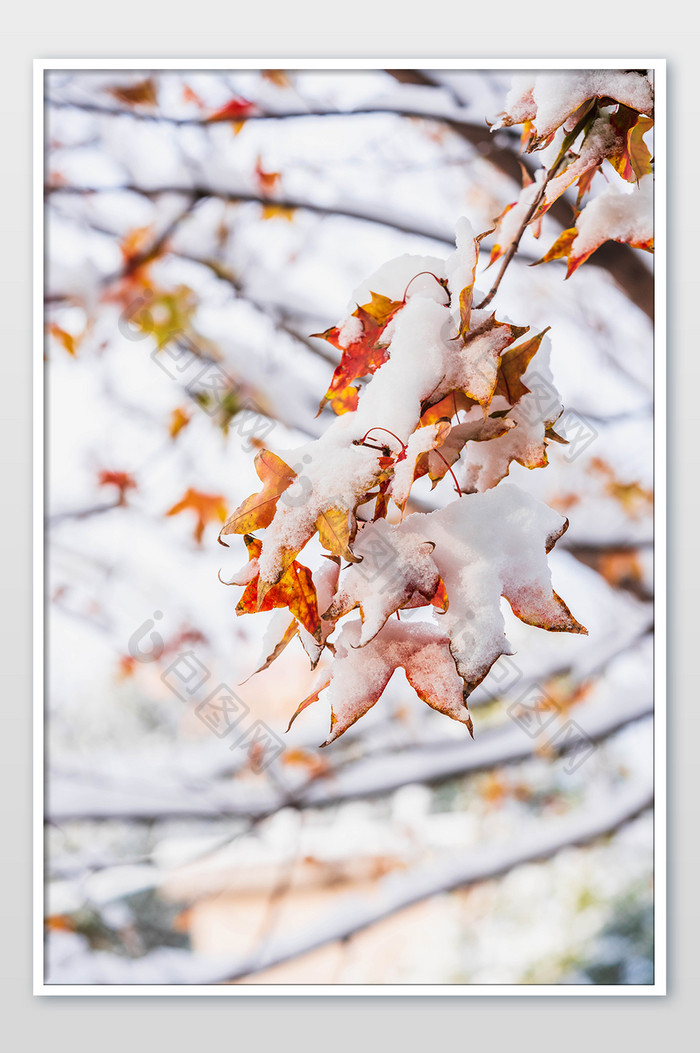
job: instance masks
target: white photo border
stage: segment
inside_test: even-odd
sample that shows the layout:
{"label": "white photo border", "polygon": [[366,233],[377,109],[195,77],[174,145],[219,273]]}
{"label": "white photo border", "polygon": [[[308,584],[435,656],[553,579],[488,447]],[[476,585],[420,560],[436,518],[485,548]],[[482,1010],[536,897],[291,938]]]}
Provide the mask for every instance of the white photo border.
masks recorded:
{"label": "white photo border", "polygon": [[[462,60],[435,58],[331,59],[278,56],[271,58],[34,59],[33,142],[33,586],[33,994],[39,996],[335,996],[450,996],[457,997],[488,996],[531,997],[666,996],[667,971],[667,636],[667,366],[666,263],[667,113],[666,60],[637,58],[466,58]],[[654,71],[655,105],[659,119],[655,122],[654,259],[655,288],[654,349],[654,623],[654,983],[649,985],[359,984],[348,985],[284,984],[100,985],[96,984],[54,985],[45,983],[44,935],[45,857],[44,826],[45,688],[44,475],[45,471],[44,304],[44,180],[45,172],[44,99],[45,73],[56,70],[222,70],[254,70],[270,68],[334,71],[392,69],[446,70],[649,69]]]}

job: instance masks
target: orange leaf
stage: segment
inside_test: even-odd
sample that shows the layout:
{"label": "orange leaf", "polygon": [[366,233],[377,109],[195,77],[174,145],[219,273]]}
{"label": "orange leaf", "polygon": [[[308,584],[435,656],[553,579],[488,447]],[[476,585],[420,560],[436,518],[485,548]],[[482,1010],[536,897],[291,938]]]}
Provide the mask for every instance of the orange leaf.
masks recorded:
{"label": "orange leaf", "polygon": [[388,358],[387,349],[380,344],[381,336],[389,322],[404,305],[404,301],[394,301],[383,295],[371,291],[371,301],[363,306],[358,306],[352,317],[360,321],[362,328],[359,336],[344,346],[340,342],[341,328],[332,327],[322,333],[311,334],[316,337],[325,339],[342,352],[341,362],[336,369],[327,392],[321,404],[321,408],[328,401],[336,397],[347,398],[347,390],[354,380],[374,373]]}
{"label": "orange leaf", "polygon": [[315,702],[318,701],[320,693],[327,688],[330,682],[330,677],[324,684],[306,698],[297,708],[290,720],[286,730],[289,731],[292,725],[301,712]]}
{"label": "orange leaf", "polygon": [[359,561],[357,557],[353,554],[349,546],[355,535],[356,529],[355,517],[347,509],[329,508],[320,513],[316,521],[320,543],[327,551],[352,563]]}
{"label": "orange leaf", "polygon": [[[278,608],[287,607],[304,628],[316,639],[320,639],[321,629],[317,606],[316,593],[310,570],[303,565],[293,560],[276,583],[268,586],[261,601],[259,595],[259,572],[249,581],[236,609],[237,614],[263,612]],[[244,538],[248,551],[250,560],[258,559],[262,549],[262,544],[259,540],[246,534]]]}
{"label": "orange leaf", "polygon": [[75,357],[79,340],[72,334],[61,328],[55,323],[51,323],[49,330],[52,336],[59,341],[64,348],[71,356]]}
{"label": "orange leaf", "polygon": [[255,464],[256,471],[263,485],[263,490],[247,498],[232,514],[220,532],[220,536],[233,533],[246,534],[268,526],[274,518],[277,502],[280,496],[291,484],[296,477],[296,473],[275,454],[268,450],[262,450],[256,455]]}
{"label": "orange leaf", "polygon": [[174,439],[182,429],[186,427],[190,423],[191,417],[183,408],[177,407],[172,411],[169,426],[169,435]]}
{"label": "orange leaf", "polygon": [[259,189],[263,195],[267,195],[277,188],[281,180],[281,172],[270,172],[263,169],[261,157],[258,156],[255,167],[255,174]]}
{"label": "orange leaf", "polygon": [[208,523],[215,520],[224,521],[228,512],[225,498],[221,495],[215,495],[203,493],[192,488],[188,488],[182,499],[166,512],[167,516],[177,515],[185,511],[191,511],[195,513],[196,521],[193,535],[196,542],[201,543],[204,530]]}
{"label": "orange leaf", "polygon": [[119,490],[119,502],[124,504],[126,491],[137,489],[137,484],[134,478],[130,473],[122,471],[106,470],[101,470],[98,475],[98,484],[100,487],[113,485]]}
{"label": "orange leaf", "polygon": [[557,238],[551,247],[545,255],[532,266],[562,258],[568,258],[572,244],[577,235],[577,231],[574,226],[563,231]]}
{"label": "orange leaf", "polygon": [[450,419],[461,410],[467,411],[478,403],[460,391],[454,391],[445,396],[432,406],[425,409],[421,417],[420,426],[425,426],[436,422],[443,418]]}

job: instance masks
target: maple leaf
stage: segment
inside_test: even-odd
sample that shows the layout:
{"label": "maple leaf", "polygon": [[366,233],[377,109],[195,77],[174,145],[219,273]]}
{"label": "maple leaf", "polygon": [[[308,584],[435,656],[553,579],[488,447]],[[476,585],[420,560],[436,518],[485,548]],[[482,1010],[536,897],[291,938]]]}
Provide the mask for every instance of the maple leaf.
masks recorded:
{"label": "maple leaf", "polygon": [[261,70],[262,78],[277,87],[284,89],[290,88],[292,84],[286,70],[276,69]]}
{"label": "maple leaf", "polygon": [[596,173],[601,168],[591,168],[579,177],[577,184],[577,188],[576,211],[580,210],[581,204],[585,196],[589,191]]}
{"label": "maple leaf", "polygon": [[[375,580],[368,581],[368,571],[360,564],[347,570],[343,584],[322,616],[324,620],[334,622],[359,606],[362,624],[359,646],[363,646],[375,637],[391,614],[401,609],[431,604],[443,582],[432,558],[434,543],[411,536],[406,536],[383,520],[365,526],[359,535],[355,552],[364,559],[366,555],[370,559],[377,550],[385,552],[387,569],[379,578],[379,589]],[[443,587],[436,602],[443,610],[447,609],[447,598]]]}
{"label": "maple leaf", "polygon": [[174,516],[190,510],[197,516],[193,535],[196,542],[201,545],[204,529],[210,521],[225,521],[227,514],[227,506],[225,498],[221,495],[204,493],[192,488],[188,488],[183,497],[166,512],[166,516]]}
{"label": "maple leaf", "polygon": [[260,190],[263,195],[267,195],[277,189],[282,177],[280,172],[267,171],[262,167],[262,158],[258,155],[254,171],[257,183]]}
{"label": "maple leaf", "polygon": [[[319,612],[325,611],[329,607],[337,591],[340,569],[340,558],[336,556],[328,556],[321,567],[313,572],[312,576],[317,598],[317,604]],[[320,635],[310,635],[303,626],[299,626],[299,636],[303,647],[309,657],[312,669],[316,667],[326,646],[328,637],[334,632],[335,624],[331,621],[322,619]]]}
{"label": "maple leaf", "polygon": [[[503,242],[496,240],[492,246],[489,261],[489,266],[493,265],[498,259],[502,257],[509,246],[509,242],[502,238]],[[517,206],[518,202],[510,202],[496,218],[494,222],[494,231],[499,233],[498,237],[501,237],[500,232],[504,225],[504,221],[507,215]]]}
{"label": "maple leaf", "polygon": [[580,234],[577,221],[577,226],[569,226],[567,230],[563,231],[549,250],[542,258],[531,265],[536,267],[538,263],[548,263],[553,260],[566,259],[566,278],[570,278],[588,258],[592,256],[605,241],[619,241],[631,246],[635,249],[642,249],[648,253],[654,253],[654,238],[650,235],[644,235],[640,237],[633,233],[624,233],[614,238],[608,233],[601,232],[593,239],[588,239],[584,249],[578,249],[577,244]]}
{"label": "maple leaf", "polygon": [[[270,667],[293,639],[298,636],[311,662],[311,669],[316,667],[326,644],[327,637],[333,632],[335,625],[328,621],[321,621],[320,633],[310,634],[294,615],[290,621],[284,623],[284,629],[280,636],[280,625],[273,621],[266,633],[263,643],[263,661],[248,678]],[[330,603],[336,591],[341,560],[337,557],[328,557],[323,566],[313,572],[312,577],[317,599],[317,610],[324,610]],[[232,581],[224,584],[248,584],[258,572],[257,556]]]}
{"label": "maple leaf", "polygon": [[100,487],[107,486],[114,486],[118,489],[119,495],[119,504],[125,504],[127,491],[137,489],[137,484],[135,478],[130,473],[123,471],[103,469],[98,473],[98,484]]}
{"label": "maple leaf", "polygon": [[302,534],[292,544],[285,542],[274,547],[277,560],[275,573],[260,575],[258,585],[258,603],[262,602],[267,590],[278,583],[297,555],[317,531],[323,547],[334,556],[341,557],[351,563],[358,562],[357,557],[353,554],[350,544],[356,533],[357,525],[354,509],[332,507],[318,508],[315,520],[306,515],[303,520],[306,524]]}
{"label": "maple leaf", "polygon": [[293,207],[276,204],[267,203],[262,206],[261,213],[261,219],[266,220],[278,218],[291,223],[294,219],[297,210]]}
{"label": "maple leaf", "polygon": [[[510,428],[478,448],[472,445],[466,447],[464,459],[464,488],[474,490],[486,490],[496,485],[509,472],[510,464],[514,461],[531,470],[548,465],[547,446],[549,442],[566,442],[552,428],[563,410],[558,396],[553,387],[548,365],[549,343],[545,330],[528,340],[516,345],[502,356],[494,398],[500,407],[492,412],[490,420],[510,421]],[[536,362],[536,370],[529,378],[531,361],[540,349]]]}
{"label": "maple leaf", "polygon": [[359,388],[354,386],[349,386],[337,392],[329,401],[331,408],[335,414],[339,416],[348,412],[354,412],[357,408],[359,400]]}
{"label": "maple leaf", "polygon": [[182,94],[183,101],[194,105],[200,110],[204,108],[204,103],[200,96],[188,84],[184,84]]}
{"label": "maple leaf", "polygon": [[120,242],[120,250],[125,264],[130,264],[136,259],[143,255],[145,250],[152,241],[155,233],[152,225],[130,229]]}
{"label": "maple leaf", "polygon": [[425,474],[422,466],[427,463],[428,453],[443,444],[451,430],[449,421],[439,419],[436,423],[417,428],[412,434],[395,467],[393,476],[392,495],[394,501],[402,510],[405,508],[413,481]]}
{"label": "maple leaf", "polygon": [[393,317],[404,305],[404,301],[396,301],[371,291],[371,302],[358,307],[351,316],[357,323],[348,322],[341,328],[335,326],[311,336],[327,340],[342,352],[342,358],[334,373],[327,391],[319,407],[319,413],[327,401],[340,400],[337,404],[345,413],[350,408],[356,408],[357,397],[350,394],[358,389],[350,387],[354,380],[374,373],[388,358],[387,348],[381,344],[382,334]]}
{"label": "maple leaf", "polygon": [[511,483],[484,492],[467,495],[443,508],[427,513],[414,513],[393,529],[392,544],[430,540],[436,546],[431,557],[444,583],[450,603],[440,626],[450,639],[450,645],[467,694],[482,681],[500,655],[512,653],[504,634],[504,624],[500,606],[501,596],[508,600],[516,616],[523,621],[553,631],[586,632],[553,590],[546,555],[569,524],[566,519]]}
{"label": "maple leaf", "polygon": [[[267,589],[278,582],[306,543],[318,531],[320,544],[330,553],[353,563],[356,559],[350,547],[356,531],[356,522],[353,510],[331,505],[316,509],[314,517],[304,516],[305,525],[303,533],[295,544],[283,543],[278,550],[279,558],[276,573],[271,576],[260,576],[258,584],[258,602],[262,604]],[[251,495],[230,517],[220,532],[219,541],[223,535],[234,533],[249,533],[269,526],[275,518],[279,498],[297,478],[297,473],[276,455],[266,449],[256,454],[255,463],[256,470],[264,486],[261,492]],[[293,514],[305,501],[290,500],[288,510]]]}
{"label": "maple leaf", "polygon": [[187,411],[181,407],[177,407],[172,411],[168,429],[170,437],[174,439],[182,429],[186,427],[190,422],[191,418]]}
{"label": "maple leaf", "polygon": [[315,690],[301,702],[291,717],[286,730],[289,731],[296,718],[307,708],[318,700],[321,692],[327,688],[330,682],[330,678],[328,678],[320,687]]}
{"label": "maple leaf", "polygon": [[563,125],[570,127],[594,107],[598,101],[603,105],[614,102],[635,107],[641,112],[651,114],[653,109],[653,90],[646,76],[636,71],[609,70],[605,71],[570,71],[559,73],[548,72],[520,78],[508,95],[506,109],[491,126],[492,131],[520,124],[528,124],[527,152],[547,146],[557,129]]}
{"label": "maple leaf", "polygon": [[[196,294],[189,286],[180,285],[168,290],[163,289],[157,290],[150,285],[151,295],[145,302],[142,310],[131,317],[129,322],[153,337],[160,351],[175,338],[191,331],[191,324],[198,305]],[[205,342],[199,338],[196,342],[189,342],[188,346],[196,353],[205,349]],[[212,346],[207,344],[206,351]]]}
{"label": "maple leaf", "polygon": [[592,177],[606,159],[612,159],[623,147],[623,140],[611,120],[610,116],[606,114],[594,119],[586,131],[578,153],[569,152],[558,169],[558,174],[547,183],[543,199],[533,218],[539,220],[572,184],[588,176]]}
{"label": "maple leaf", "polygon": [[[293,616],[290,621],[286,624],[285,630],[270,650],[269,648],[267,655],[263,650],[264,657],[263,661],[246,680],[250,679],[252,676],[269,668],[272,664],[286,648],[291,641],[297,636],[299,629],[299,624]],[[225,583],[228,584],[235,584],[236,582]]]}
{"label": "maple leaf", "polygon": [[522,397],[530,391],[522,381],[522,377],[532,359],[538,350],[544,337],[551,327],[546,327],[544,330],[527,341],[512,348],[503,355],[500,360],[494,395],[504,396],[511,405],[515,405]]}
{"label": "maple leaf", "polygon": [[459,321],[458,336],[465,341],[470,328],[471,314],[473,299],[477,255],[475,252],[475,261],[472,273],[472,279],[470,283],[462,288],[459,294],[458,300],[459,312]]}
{"label": "maple leaf", "polygon": [[615,154],[608,159],[615,169],[626,181],[637,182],[644,176],[652,172],[651,154],[644,141],[644,136],[653,126],[653,120],[621,104],[616,113],[611,116],[611,122],[621,140],[620,145]]}
{"label": "maple leaf", "polygon": [[500,437],[515,426],[515,422],[505,417],[499,417],[465,422],[452,427],[445,436],[441,444],[418,459],[416,466],[415,478],[419,478],[427,473],[434,486],[442,480],[459,458],[467,442],[472,441],[483,442]]}
{"label": "maple leaf", "polygon": [[327,551],[352,563],[359,561],[349,546],[356,535],[357,525],[355,515],[347,509],[332,507],[320,512],[315,524],[318,531],[320,543]]}
{"label": "maple leaf", "polygon": [[49,327],[49,331],[52,337],[59,341],[68,354],[75,358],[80,338],[75,336],[62,328],[56,323],[51,323]]}
{"label": "maple leaf", "polygon": [[652,490],[645,488],[637,481],[625,482],[618,477],[612,467],[605,461],[598,457],[591,459],[590,471],[606,480],[605,489],[606,493],[620,503],[625,512],[633,518],[637,518],[640,512],[646,509],[648,511],[653,505],[654,496]]}
{"label": "maple leaf", "polygon": [[427,623],[411,624],[395,621],[386,622],[374,638],[362,648],[358,646],[361,628],[357,620],[344,626],[336,645],[336,653],[330,681],[302,703],[293,719],[325,690],[325,698],[331,705],[331,727],[329,736],[322,745],[326,746],[341,736],[377,702],[396,670],[402,667],[409,683],[419,697],[432,708],[465,725],[473,736],[473,728],[464,693],[464,684],[456,669],[448,637],[434,626]]}
{"label": "maple leaf", "polygon": [[150,77],[137,83],[129,85],[111,87],[107,90],[119,101],[129,106],[157,106],[157,89],[154,79]]}
{"label": "maple leaf", "polygon": [[494,313],[480,321],[467,333],[463,346],[454,354],[448,379],[449,386],[453,389],[461,390],[465,395],[484,407],[488,406],[493,396],[498,378],[501,354],[512,344],[528,331],[529,327],[521,327],[497,321]]}
{"label": "maple leaf", "polygon": [[423,410],[420,421],[421,426],[437,423],[441,419],[450,419],[458,414],[460,410],[469,410],[479,404],[460,391],[453,391],[443,397],[437,402]]}
{"label": "maple leaf", "polygon": [[260,601],[258,585],[259,577],[258,562],[262,549],[262,542],[258,539],[247,534],[243,537],[247,547],[250,562],[243,575],[233,579],[229,584],[243,584],[243,577],[249,577],[243,594],[236,608],[236,614],[253,613],[286,607],[309,634],[320,641],[321,635],[321,627],[318,611],[316,594],[311,572],[308,568],[294,560],[286,569],[277,583],[268,587]]}
{"label": "maple leaf", "polygon": [[296,477],[296,472],[271,451],[264,449],[257,453],[254,464],[258,476],[263,484],[263,490],[247,498],[230,516],[220,532],[220,536],[234,533],[247,534],[267,526],[272,522],[275,514],[277,502],[282,493],[290,486]]}
{"label": "maple leaf", "polygon": [[234,121],[238,118],[247,116],[256,109],[254,103],[240,96],[235,96],[223,106],[208,116],[207,121],[212,122],[225,121],[230,120]]}

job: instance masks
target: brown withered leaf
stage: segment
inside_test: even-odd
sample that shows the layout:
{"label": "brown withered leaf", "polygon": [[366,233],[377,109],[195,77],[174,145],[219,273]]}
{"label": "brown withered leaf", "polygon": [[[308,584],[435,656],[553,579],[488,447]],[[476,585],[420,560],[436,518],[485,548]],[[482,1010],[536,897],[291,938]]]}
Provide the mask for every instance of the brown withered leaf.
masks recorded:
{"label": "brown withered leaf", "polygon": [[154,79],[150,77],[134,84],[117,86],[108,89],[109,93],[119,101],[129,106],[157,106],[157,88]]}
{"label": "brown withered leaf", "polygon": [[[476,270],[478,258],[477,253],[472,271],[472,280],[467,286],[463,287],[459,294],[459,299],[460,321],[458,334],[458,338],[465,340],[469,331],[471,318]],[[486,236],[486,232],[475,240],[479,241]]]}
{"label": "brown withered leaf", "polygon": [[638,182],[643,176],[652,173],[652,160],[650,152],[644,141],[644,136],[654,125],[653,119],[640,114],[621,104],[611,118],[611,123],[620,137],[619,149],[608,159],[622,178],[629,182]]}
{"label": "brown withered leaf", "polygon": [[523,327],[497,321],[494,313],[467,333],[463,347],[459,352],[461,360],[459,374],[460,389],[468,397],[479,403],[483,407],[487,407],[493,396],[497,381],[502,353],[529,330],[528,326]]}
{"label": "brown withered leaf", "polygon": [[442,480],[458,459],[466,443],[470,441],[486,441],[499,437],[515,426],[514,422],[504,417],[466,422],[453,426],[440,446],[419,458],[416,471],[416,479],[427,473],[434,486]]}
{"label": "brown withered leaf", "polygon": [[507,399],[510,405],[515,405],[523,395],[528,393],[530,389],[526,387],[521,378],[538,349],[544,337],[551,327],[546,327],[543,331],[525,342],[510,349],[503,354],[500,361],[497,380],[494,395],[499,395]]}

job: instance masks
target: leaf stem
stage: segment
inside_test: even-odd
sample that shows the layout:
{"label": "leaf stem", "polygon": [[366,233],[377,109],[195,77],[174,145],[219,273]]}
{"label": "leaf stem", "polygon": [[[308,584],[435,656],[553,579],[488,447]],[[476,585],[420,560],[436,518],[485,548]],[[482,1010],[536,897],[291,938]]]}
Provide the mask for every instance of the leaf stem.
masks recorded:
{"label": "leaf stem", "polygon": [[382,427],[373,427],[366,432],[360,443],[364,443],[369,435],[376,430],[380,430],[390,435],[399,443],[402,448],[402,452],[405,453],[407,446],[393,431]]}
{"label": "leaf stem", "polygon": [[[419,272],[412,277],[405,288],[402,300],[405,305],[408,290],[413,282],[421,275],[431,275],[441,287],[447,292],[447,284],[446,279],[440,279],[431,271],[425,270],[420,272]],[[448,294],[448,302],[449,300],[449,292]]]}

